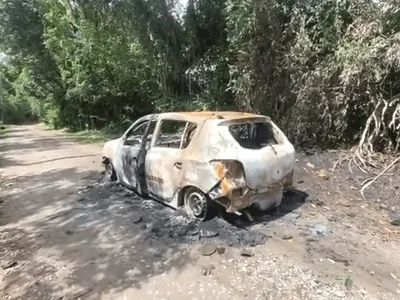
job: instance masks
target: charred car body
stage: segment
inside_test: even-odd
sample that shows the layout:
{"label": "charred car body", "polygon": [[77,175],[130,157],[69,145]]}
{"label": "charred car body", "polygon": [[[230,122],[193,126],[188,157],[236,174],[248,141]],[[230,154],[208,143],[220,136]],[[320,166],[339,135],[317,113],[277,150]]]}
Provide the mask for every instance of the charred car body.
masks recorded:
{"label": "charred car body", "polygon": [[108,175],[141,194],[150,196],[175,208],[183,206],[191,217],[202,219],[206,216],[209,202],[214,201],[225,207],[227,212],[238,213],[253,204],[264,210],[279,206],[283,195],[282,188],[292,184],[295,161],[295,149],[281,130],[266,116],[237,112],[172,112],[144,116],[132,124],[122,137],[105,143],[103,150],[103,160]]}

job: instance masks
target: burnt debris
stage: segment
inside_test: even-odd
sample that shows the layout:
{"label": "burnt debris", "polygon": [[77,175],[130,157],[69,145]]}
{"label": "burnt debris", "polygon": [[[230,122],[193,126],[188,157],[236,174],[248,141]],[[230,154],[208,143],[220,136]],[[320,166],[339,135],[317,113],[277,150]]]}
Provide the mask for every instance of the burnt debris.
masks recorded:
{"label": "burnt debris", "polygon": [[207,242],[236,247],[248,247],[265,244],[269,236],[258,230],[252,228],[252,224],[261,224],[269,222],[283,215],[282,210],[287,213],[301,205],[299,204],[293,208],[293,201],[289,202],[290,207],[286,207],[284,202],[281,209],[270,212],[268,215],[259,215],[255,214],[255,222],[249,222],[245,216],[238,216],[231,214],[221,214],[209,220],[201,221],[189,217],[183,209],[173,209],[157,201],[143,198],[133,193],[129,193],[126,188],[114,182],[102,183],[101,182],[88,189],[81,190],[80,198],[84,197],[86,201],[77,201],[77,205],[81,206],[90,205],[97,205],[106,209],[115,209],[118,214],[123,215],[131,220],[132,226],[137,226],[145,236],[145,239],[151,241],[161,241],[168,239],[176,243],[189,244],[199,243],[202,244]]}

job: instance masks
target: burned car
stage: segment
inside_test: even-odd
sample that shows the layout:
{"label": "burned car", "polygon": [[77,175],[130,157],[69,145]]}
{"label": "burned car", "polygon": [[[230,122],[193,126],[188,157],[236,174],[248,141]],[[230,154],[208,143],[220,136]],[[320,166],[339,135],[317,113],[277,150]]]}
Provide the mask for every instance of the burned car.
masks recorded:
{"label": "burned car", "polygon": [[122,137],[107,142],[103,148],[103,160],[108,176],[143,195],[151,197],[175,208],[183,206],[190,217],[201,219],[205,218],[210,203],[215,202],[225,207],[227,212],[240,214],[252,204],[264,210],[279,206],[283,196],[283,188],[292,184],[295,161],[295,150],[285,135],[268,116],[237,112],[203,112],[173,112],[147,115],[134,122]]}

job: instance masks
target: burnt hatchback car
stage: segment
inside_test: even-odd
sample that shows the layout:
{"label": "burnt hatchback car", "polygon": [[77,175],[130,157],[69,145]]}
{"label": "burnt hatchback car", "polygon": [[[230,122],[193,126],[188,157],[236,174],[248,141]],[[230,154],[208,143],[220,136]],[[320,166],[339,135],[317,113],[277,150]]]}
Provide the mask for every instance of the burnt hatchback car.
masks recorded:
{"label": "burnt hatchback car", "polygon": [[292,184],[295,161],[295,150],[285,135],[268,116],[237,112],[172,112],[148,115],[137,120],[120,138],[107,142],[103,148],[103,162],[110,177],[137,192],[163,202],[175,208],[183,206],[190,217],[205,219],[211,200],[225,207],[227,212],[239,214],[253,204],[264,210],[279,206],[282,200],[284,187]]}

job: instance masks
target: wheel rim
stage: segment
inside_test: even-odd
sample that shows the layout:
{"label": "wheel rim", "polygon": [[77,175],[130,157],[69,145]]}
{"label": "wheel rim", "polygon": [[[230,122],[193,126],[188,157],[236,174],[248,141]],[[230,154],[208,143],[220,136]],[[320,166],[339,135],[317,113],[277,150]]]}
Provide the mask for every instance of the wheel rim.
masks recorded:
{"label": "wheel rim", "polygon": [[192,192],[187,198],[187,203],[191,213],[196,217],[203,217],[207,207],[207,202],[205,196],[197,192]]}

